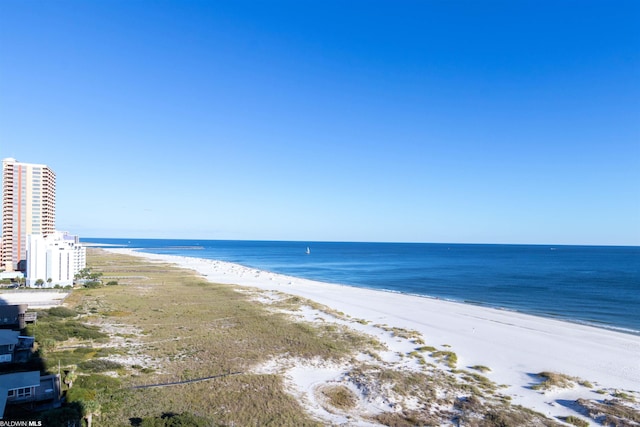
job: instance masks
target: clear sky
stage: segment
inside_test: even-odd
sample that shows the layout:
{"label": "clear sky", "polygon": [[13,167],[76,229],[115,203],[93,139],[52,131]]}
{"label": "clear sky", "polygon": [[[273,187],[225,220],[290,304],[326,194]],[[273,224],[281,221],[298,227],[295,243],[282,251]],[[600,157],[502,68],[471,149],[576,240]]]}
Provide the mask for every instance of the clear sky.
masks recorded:
{"label": "clear sky", "polygon": [[130,237],[240,239],[640,245],[640,1],[634,1],[321,0],[315,1],[75,0],[1,0],[0,5],[0,157],[49,165],[57,174],[57,228],[87,237]]}

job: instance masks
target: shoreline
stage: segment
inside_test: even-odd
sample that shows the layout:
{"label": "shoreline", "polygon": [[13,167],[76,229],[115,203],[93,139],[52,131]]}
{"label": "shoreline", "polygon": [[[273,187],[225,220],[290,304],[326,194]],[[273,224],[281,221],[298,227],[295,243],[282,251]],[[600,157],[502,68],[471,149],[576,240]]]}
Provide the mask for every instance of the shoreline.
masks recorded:
{"label": "shoreline", "polygon": [[190,259],[198,259],[204,261],[213,261],[221,263],[226,263],[251,270],[258,270],[266,274],[270,274],[288,278],[292,280],[307,281],[325,285],[335,285],[358,289],[364,289],[376,292],[383,292],[433,300],[467,305],[494,310],[509,312],[578,325],[601,329],[608,331],[640,337],[640,329],[607,323],[567,317],[563,317],[560,313],[529,310],[491,304],[480,301],[464,300],[424,294],[406,292],[398,290],[372,287],[362,284],[339,283],[326,280],[291,275],[263,269],[259,267],[248,266],[234,262],[209,258],[191,257],[191,256],[145,252],[145,248],[130,248],[125,246],[113,244],[104,246],[100,242],[93,245],[106,250],[123,251],[132,251],[129,253],[153,256],[163,256]]}
{"label": "shoreline", "polygon": [[[633,336],[640,337],[640,330],[575,319],[559,317],[559,316],[538,314],[535,312],[529,312],[507,307],[496,306],[479,302],[458,300],[451,298],[445,298],[422,294],[411,293],[387,289],[369,287],[347,284],[334,283],[317,280],[301,278],[296,276],[289,276],[278,273],[272,273],[293,278],[299,280],[307,280],[323,284],[335,285],[359,289],[365,289],[377,292],[382,292],[432,300],[472,306],[492,310],[503,311],[509,313],[514,313],[578,325],[600,329],[607,331],[625,334]],[[253,268],[244,266],[240,264],[234,264],[246,268]],[[206,258],[197,258],[204,260]],[[145,254],[147,252],[139,252]],[[261,270],[267,272],[266,270]]]}
{"label": "shoreline", "polygon": [[145,253],[126,248],[102,248],[106,251],[136,256],[159,262],[166,262],[195,271],[211,282],[231,284],[300,296],[347,314],[352,319],[363,319],[370,325],[386,325],[420,332],[427,345],[446,346],[456,353],[461,369],[481,364],[492,369],[486,376],[497,384],[506,385],[502,392],[512,397],[512,403],[533,409],[550,417],[565,416],[572,413],[563,403],[581,398],[602,400],[605,396],[581,386],[541,392],[530,388],[541,381],[536,375],[542,372],[556,372],[576,377],[594,384],[595,389],[615,391],[623,390],[640,396],[640,338],[636,335],[588,325],[526,314],[520,312],[397,292],[318,282],[269,272],[228,262],[183,256]]}

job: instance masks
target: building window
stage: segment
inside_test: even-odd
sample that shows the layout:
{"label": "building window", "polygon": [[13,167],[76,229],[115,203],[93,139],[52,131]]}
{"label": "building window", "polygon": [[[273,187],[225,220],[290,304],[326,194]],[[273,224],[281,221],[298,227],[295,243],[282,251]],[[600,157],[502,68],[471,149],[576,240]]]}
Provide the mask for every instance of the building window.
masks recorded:
{"label": "building window", "polygon": [[17,397],[19,398],[30,397],[32,394],[32,390],[29,386],[29,388],[23,388],[17,389]]}
{"label": "building window", "polygon": [[32,395],[32,387],[24,387],[26,388],[21,388],[10,390],[8,390],[7,398],[11,398],[21,399],[25,398],[33,396]]}

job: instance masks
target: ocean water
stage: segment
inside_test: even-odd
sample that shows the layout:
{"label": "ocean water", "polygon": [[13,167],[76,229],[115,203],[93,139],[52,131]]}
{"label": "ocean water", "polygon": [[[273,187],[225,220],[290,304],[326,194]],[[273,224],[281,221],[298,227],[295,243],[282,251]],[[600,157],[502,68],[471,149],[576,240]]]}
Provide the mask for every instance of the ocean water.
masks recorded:
{"label": "ocean water", "polygon": [[640,247],[447,244],[259,241],[127,239],[82,238],[83,242],[135,248],[145,252],[222,260],[260,269],[314,280],[439,298],[510,310],[613,329],[640,335]]}

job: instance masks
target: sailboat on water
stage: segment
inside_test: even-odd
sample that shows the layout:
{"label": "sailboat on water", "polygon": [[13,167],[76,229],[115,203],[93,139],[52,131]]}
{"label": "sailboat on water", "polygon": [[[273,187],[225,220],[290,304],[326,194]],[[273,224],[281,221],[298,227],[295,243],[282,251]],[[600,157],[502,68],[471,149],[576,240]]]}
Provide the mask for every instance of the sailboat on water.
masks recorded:
{"label": "sailboat on water", "polygon": [[307,246],[306,250],[306,254],[310,254],[311,252],[309,247]]}

